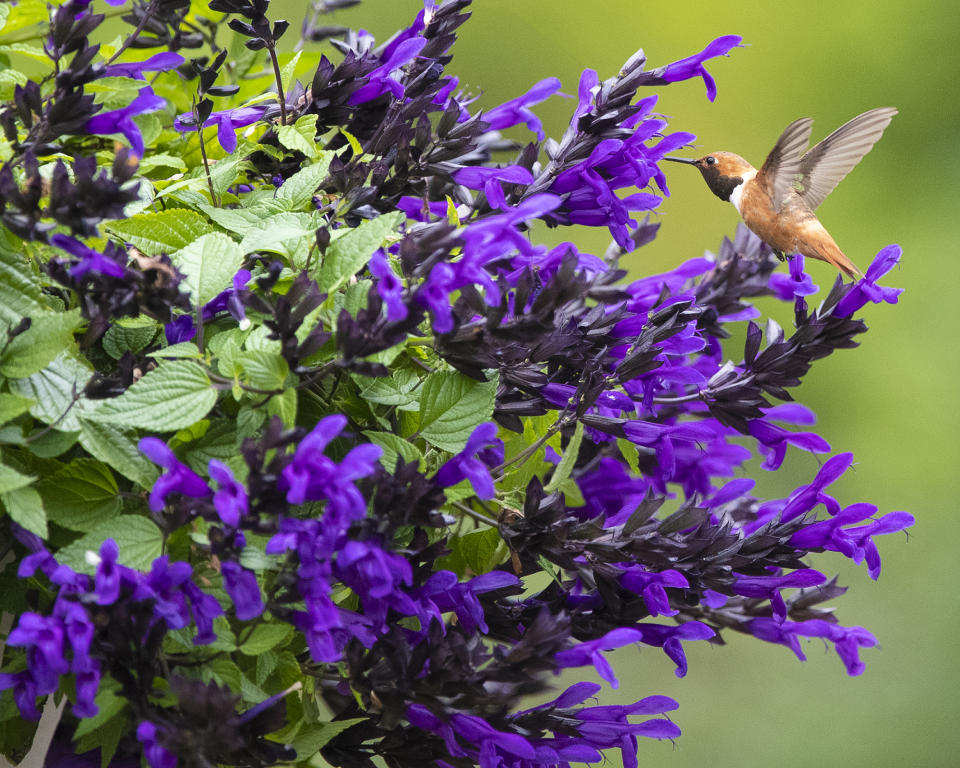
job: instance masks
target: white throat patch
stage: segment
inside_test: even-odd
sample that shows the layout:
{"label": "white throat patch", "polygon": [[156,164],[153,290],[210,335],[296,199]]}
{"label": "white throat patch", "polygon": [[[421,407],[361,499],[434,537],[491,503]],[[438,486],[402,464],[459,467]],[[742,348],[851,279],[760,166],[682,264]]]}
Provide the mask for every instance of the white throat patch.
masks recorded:
{"label": "white throat patch", "polygon": [[743,180],[741,184],[737,185],[731,194],[729,199],[742,217],[741,204],[742,195],[746,183],[754,179],[757,174],[757,170],[754,169],[742,175]]}

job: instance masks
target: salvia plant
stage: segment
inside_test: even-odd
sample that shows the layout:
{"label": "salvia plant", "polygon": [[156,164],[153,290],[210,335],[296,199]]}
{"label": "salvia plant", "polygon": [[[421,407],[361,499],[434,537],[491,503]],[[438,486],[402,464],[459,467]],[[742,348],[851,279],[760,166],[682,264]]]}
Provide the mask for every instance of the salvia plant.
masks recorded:
{"label": "salvia plant", "polygon": [[[560,90],[551,77],[506,103],[482,110],[449,72],[451,50],[471,0],[427,1],[412,23],[385,43],[330,23],[327,13],[354,2],[314,0],[295,40],[286,20],[270,19],[269,0],[68,0],[58,5],[21,0],[0,7],[0,448],[1,752],[15,761],[50,748],[50,761],[97,750],[92,765],[208,766],[561,766],[612,759],[636,767],[641,739],[677,739],[674,699],[644,691],[628,705],[601,704],[603,687],[619,685],[606,653],[631,645],[686,676],[685,646],[737,633],[784,646],[801,659],[810,637],[829,643],[851,676],[863,672],[860,651],[878,643],[869,630],[842,624],[829,604],[846,590],[810,564],[813,553],[836,552],[880,575],[876,536],[908,528],[911,516],[833,497],[829,488],[853,463],[850,453],[831,454],[784,499],[757,498],[747,470],[779,470],[789,447],[826,456],[832,447],[809,428],[815,415],[790,396],[816,360],[855,345],[867,326],[855,316],[868,302],[896,304],[899,290],[878,283],[901,256],[897,245],[884,248],[858,282],[836,281],[816,308],[801,256],[784,271],[771,251],[744,228],[705,257],[681,258],[670,272],[627,280],[617,260],[655,238],[649,216],[667,193],[661,158],[693,142],[656,113],[659,87],[701,77],[712,101],[716,90],[706,64],[740,45],[739,36],[720,37],[691,57],[652,69],[638,51],[610,78],[583,71],[562,137],[547,139],[534,107]],[[537,230],[572,225],[608,228],[613,243],[603,255],[537,244]],[[766,295],[793,304],[794,330],[763,322],[751,299]],[[108,15],[130,25],[111,44],[102,24]],[[322,40],[330,55],[307,52]]]}

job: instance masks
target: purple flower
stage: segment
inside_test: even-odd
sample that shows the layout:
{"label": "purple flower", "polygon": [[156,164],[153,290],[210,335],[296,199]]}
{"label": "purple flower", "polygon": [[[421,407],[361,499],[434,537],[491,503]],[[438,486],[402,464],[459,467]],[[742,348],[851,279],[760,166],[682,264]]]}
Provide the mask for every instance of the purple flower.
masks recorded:
{"label": "purple flower", "polygon": [[222,569],[224,588],[234,603],[237,618],[241,620],[247,620],[255,618],[264,612],[264,607],[259,586],[255,574],[232,561],[227,560],[222,563]]}
{"label": "purple flower", "polygon": [[617,628],[595,640],[578,643],[574,648],[558,652],[554,658],[558,669],[591,665],[596,669],[601,678],[610,683],[613,688],[617,688],[619,683],[613,672],[612,668],[600,652],[611,650],[642,641],[645,636],[641,630],[626,628]]}
{"label": "purple flower", "polygon": [[775,470],[780,467],[785,457],[787,445],[791,444],[803,450],[818,453],[830,452],[830,445],[820,436],[811,432],[793,432],[769,423],[762,419],[754,419],[749,422],[749,430],[751,435],[756,438],[760,445],[760,449],[767,457],[762,465],[764,469]]}
{"label": "purple flower", "polygon": [[664,652],[676,665],[675,676],[684,677],[687,671],[687,666],[685,654],[682,648],[681,641],[709,639],[715,635],[715,631],[700,621],[689,621],[677,626],[667,626],[656,624],[644,623],[636,625],[636,629],[642,633],[641,643],[663,648]]}
{"label": "purple flower", "polygon": [[491,206],[504,211],[508,208],[503,192],[502,183],[530,185],[533,181],[533,176],[529,170],[521,166],[509,166],[498,168],[472,166],[461,169],[454,174],[454,181],[471,189],[482,190]]}
{"label": "purple flower", "polygon": [[36,699],[39,694],[36,683],[28,670],[17,673],[0,673],[0,691],[12,688],[14,700],[23,717],[29,720],[35,721],[40,719],[41,714],[36,705]]}
{"label": "purple flower", "polygon": [[475,577],[467,582],[458,582],[455,575],[448,571],[438,571],[433,573],[424,586],[415,594],[421,601],[425,610],[421,613],[421,621],[428,624],[430,616],[451,611],[455,612],[461,625],[469,632],[480,631],[486,633],[488,629],[483,609],[476,595],[519,584],[519,580],[511,574],[500,571],[495,571]]}
{"label": "purple flower", "polygon": [[671,608],[665,587],[678,588],[689,588],[689,582],[683,574],[675,570],[666,570],[659,572],[651,572],[639,564],[627,566],[624,570],[624,574],[620,578],[620,586],[642,596],[645,604],[651,616],[663,615],[668,616],[676,615],[679,611]]}
{"label": "purple flower", "polygon": [[101,544],[94,582],[98,605],[111,605],[119,598],[121,583],[121,566],[117,564],[118,550],[116,542],[112,539],[107,539]]}
{"label": "purple flower", "polygon": [[41,695],[51,693],[57,689],[60,675],[67,674],[70,667],[64,655],[64,628],[60,619],[25,611],[20,617],[17,626],[10,632],[6,643],[11,646],[22,646],[27,648],[27,662],[29,674],[35,686],[35,693]]}
{"label": "purple flower", "polygon": [[464,449],[444,464],[437,473],[436,482],[441,487],[449,487],[457,484],[465,478],[469,479],[479,499],[488,500],[495,497],[495,488],[490,474],[489,465],[476,456],[482,450],[490,446],[497,452],[493,459],[499,458],[499,464],[503,459],[503,442],[497,438],[497,425],[492,422],[486,422],[476,427],[468,439]]}
{"label": "purple flower", "polygon": [[877,580],[881,570],[880,556],[872,537],[897,532],[913,525],[916,520],[906,512],[893,512],[865,525],[853,528],[853,524],[872,517],[878,508],[871,504],[860,503],[848,506],[831,518],[807,525],[791,537],[789,544],[805,550],[826,550],[839,552],[857,563],[866,561],[870,578]]}
{"label": "purple flower", "polygon": [[455,290],[454,279],[455,275],[452,267],[445,263],[439,263],[433,267],[426,281],[417,288],[416,299],[419,304],[430,311],[433,316],[433,331],[440,334],[449,333],[453,328],[453,318],[450,300],[450,293]]}
{"label": "purple flower", "polygon": [[149,498],[149,506],[152,511],[157,512],[163,509],[170,494],[177,493],[194,498],[203,498],[212,494],[211,490],[202,478],[177,459],[174,453],[162,440],[152,437],[146,437],[139,442],[139,450],[156,464],[168,470],[156,480]]}
{"label": "purple flower", "polygon": [[248,269],[239,269],[232,279],[232,287],[222,291],[203,306],[202,313],[203,320],[210,320],[225,309],[238,323],[242,331],[251,325],[246,318],[245,308],[242,299],[250,295],[250,291],[247,286],[253,276]]}
{"label": "purple flower", "polygon": [[72,712],[76,717],[83,718],[93,717],[99,713],[99,708],[95,703],[95,698],[98,691],[101,677],[99,661],[92,660],[87,668],[76,673],[76,703],[72,708]]}
{"label": "purple flower", "polygon": [[787,301],[792,300],[796,297],[801,297],[815,294],[819,289],[812,281],[811,276],[804,271],[805,260],[803,254],[795,254],[789,258],[789,275],[785,275],[780,272],[775,272],[770,275],[769,287],[780,300]]}
{"label": "purple flower", "polygon": [[786,622],[780,623],[768,618],[756,618],[747,622],[747,628],[750,633],[764,641],[785,645],[792,650],[800,661],[805,661],[806,657],[800,646],[798,636],[821,637],[834,643],[835,648],[850,676],[860,675],[866,667],[859,658],[859,648],[877,646],[877,640],[871,633],[860,627],[844,627],[819,619],[815,619],[799,622]]}
{"label": "purple flower", "polygon": [[529,108],[533,104],[540,103],[558,91],[562,85],[557,78],[551,77],[538,82],[525,94],[493,108],[481,116],[487,122],[492,130],[498,130],[510,127],[522,122],[542,141],[545,137],[540,120]]}
{"label": "purple flower", "polygon": [[167,554],[155,559],[146,578],[140,580],[134,593],[134,600],[154,599],[154,615],[163,619],[171,629],[178,629],[188,626],[191,616],[183,586],[191,578],[192,570],[189,564],[184,562],[170,563]]}
{"label": "purple flower", "polygon": [[[266,109],[265,105],[257,105],[248,107],[243,107],[211,113],[204,123],[202,127],[217,126],[218,140],[223,150],[229,154],[236,150],[237,145],[236,130],[254,123],[261,119]],[[174,127],[177,131],[186,132],[197,130],[192,113],[185,113],[178,116],[174,121]]]}
{"label": "purple flower", "polygon": [[379,249],[375,252],[368,265],[369,271],[377,278],[376,291],[387,306],[387,319],[392,322],[398,322],[406,319],[408,315],[408,309],[403,299],[403,283],[390,267],[383,250]]}
{"label": "purple flower", "polygon": [[748,577],[735,574],[736,578],[731,586],[733,593],[747,597],[770,600],[774,619],[781,623],[787,618],[787,608],[779,590],[787,588],[807,588],[819,585],[826,581],[827,577],[818,571],[811,569],[800,569],[784,575],[758,576]]}
{"label": "purple flower", "polygon": [[722,55],[728,55],[729,51],[740,45],[742,38],[736,35],[728,35],[715,39],[704,50],[699,53],[672,63],[656,72],[668,83],[680,81],[699,76],[703,78],[706,87],[707,97],[711,102],[715,99],[717,91],[715,82],[703,65],[706,60]]}
{"label": "purple flower", "polygon": [[102,135],[119,133],[123,135],[129,143],[134,154],[138,157],[142,157],[144,152],[144,146],[142,134],[132,118],[137,115],[162,109],[166,104],[165,100],[155,94],[148,85],[140,89],[139,94],[129,105],[123,108],[98,114],[89,119],[84,128],[89,133]]}
{"label": "purple flower", "polygon": [[388,58],[368,75],[368,82],[349,97],[348,104],[353,105],[358,105],[376,98],[386,93],[390,93],[394,99],[399,100],[404,97],[404,89],[397,76],[396,71],[417,57],[428,41],[423,37],[412,37],[401,42],[390,50],[385,52]]}
{"label": "purple flower", "polygon": [[321,419],[314,428],[299,444],[292,460],[282,473],[288,503],[297,504],[313,501],[325,500],[329,502],[327,514],[339,521],[345,521],[362,518],[366,510],[366,503],[354,485],[354,481],[372,474],[383,450],[378,446],[365,444],[354,447],[339,465],[323,453],[327,444],[341,433],[347,422],[346,418],[338,413]]}
{"label": "purple flower", "polygon": [[[145,61],[120,63],[111,65],[104,70],[103,76],[109,76],[126,77],[135,79],[144,80],[143,72],[148,71],[162,72],[171,70],[183,64],[185,60],[181,55],[168,51],[155,54]],[[123,0],[114,0],[113,4],[122,4]]]}
{"label": "purple flower", "polygon": [[224,612],[216,598],[202,591],[192,581],[188,580],[183,584],[183,590],[190,601],[192,612],[198,631],[193,641],[195,645],[205,645],[214,642],[217,636],[213,630],[213,620]]}
{"label": "purple flower", "polygon": [[219,490],[215,493],[213,498],[214,506],[223,522],[228,525],[235,528],[239,526],[240,519],[247,514],[249,507],[249,502],[245,487],[235,479],[233,473],[228,466],[216,459],[210,459],[209,464],[209,474],[212,480],[219,485]]}
{"label": "purple flower", "polygon": [[164,330],[165,335],[168,345],[191,341],[196,335],[196,329],[192,315],[186,314],[182,314],[174,317],[175,318],[165,325]]}
{"label": "purple flower", "polygon": [[903,289],[888,288],[877,285],[878,280],[898,264],[902,251],[898,245],[890,245],[881,250],[877,255],[864,275],[838,303],[834,311],[835,315],[839,317],[849,317],[869,302],[897,304],[899,295]]}
{"label": "purple flower", "polygon": [[137,738],[142,743],[144,756],[149,764],[150,768],[177,768],[177,757],[158,743],[158,728],[149,721],[142,721],[137,728]]}
{"label": "purple flower", "polygon": [[[50,239],[51,244],[66,251],[80,261],[69,269],[70,276],[77,280],[82,280],[88,273],[93,272],[108,275],[114,277],[123,277],[125,273],[124,264],[126,260],[125,255],[121,256],[119,249],[111,243],[107,247],[107,255],[103,254],[88,247],[74,238],[64,234],[54,234]],[[117,258],[123,258],[122,264]]]}

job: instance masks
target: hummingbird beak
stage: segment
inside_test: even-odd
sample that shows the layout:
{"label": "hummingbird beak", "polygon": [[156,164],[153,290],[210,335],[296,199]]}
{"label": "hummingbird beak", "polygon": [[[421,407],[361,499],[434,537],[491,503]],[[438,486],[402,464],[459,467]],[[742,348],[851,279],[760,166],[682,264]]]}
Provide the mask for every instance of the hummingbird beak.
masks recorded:
{"label": "hummingbird beak", "polygon": [[661,159],[674,162],[696,165],[697,161],[693,159],[680,158],[676,157],[664,157]]}

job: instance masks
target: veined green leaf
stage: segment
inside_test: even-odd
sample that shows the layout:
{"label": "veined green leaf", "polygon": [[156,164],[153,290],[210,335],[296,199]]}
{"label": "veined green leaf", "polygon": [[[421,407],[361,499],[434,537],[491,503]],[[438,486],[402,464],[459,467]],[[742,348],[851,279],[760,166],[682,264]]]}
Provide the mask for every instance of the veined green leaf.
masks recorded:
{"label": "veined green leaf", "polygon": [[118,544],[118,560],[121,564],[136,570],[147,571],[154,559],[161,554],[162,532],[149,518],[137,515],[120,515],[103,521],[86,534],[57,552],[57,560],[76,571],[93,575],[96,566],[86,560],[86,551],[97,553],[105,539],[112,539]]}
{"label": "veined green leaf", "polygon": [[50,312],[31,317],[31,324],[29,329],[10,340],[0,356],[0,373],[10,378],[25,378],[43,369],[66,349],[73,346],[73,331],[81,323],[80,310],[75,309],[61,313]]}
{"label": "veined green leaf", "polygon": [[172,255],[171,260],[185,275],[184,283],[190,292],[194,306],[202,306],[231,285],[232,278],[243,263],[243,254],[235,242],[225,234],[215,232],[203,235]]}
{"label": "veined green leaf", "polygon": [[212,386],[209,378],[201,366],[191,361],[176,360],[162,363],[134,384],[119,397],[104,401],[94,417],[97,421],[132,427],[137,427],[159,431],[173,431],[186,427],[204,417],[216,403],[218,393]]}
{"label": "veined green leaf", "polygon": [[118,220],[107,223],[105,227],[110,232],[121,237],[147,255],[154,256],[164,253],[169,254],[184,248],[204,235],[216,231],[199,213],[183,208],[171,208],[164,211],[153,213],[142,213],[133,218]]}
{"label": "veined green leaf", "polygon": [[376,250],[382,246],[388,235],[395,233],[403,219],[402,212],[393,212],[363,222],[357,227],[331,243],[326,252],[317,278],[320,289],[328,294],[334,292],[358,271],[365,266]]}
{"label": "veined green leaf", "polygon": [[0,495],[0,500],[13,521],[27,530],[43,538],[48,537],[47,520],[42,499],[34,488],[27,486],[9,491]]}
{"label": "veined green leaf", "polygon": [[91,530],[104,520],[120,513],[121,505],[117,483],[109,467],[105,464],[90,458],[77,458],[55,472],[42,478],[35,486],[43,499],[48,519],[70,530],[86,532]]}
{"label": "veined green leaf", "polygon": [[99,423],[81,418],[79,422],[80,428],[80,443],[90,454],[144,488],[151,488],[160,471],[137,449],[137,441],[125,434],[121,428],[108,424]]}
{"label": "veined green leaf", "polygon": [[496,376],[487,382],[478,382],[460,373],[441,371],[428,376],[423,386],[420,402],[420,435],[429,442],[439,448],[454,453],[461,451],[474,428],[492,417],[497,384]]}
{"label": "veined green leaf", "polygon": [[10,380],[9,385],[13,392],[36,401],[30,409],[31,415],[47,424],[56,424],[58,430],[68,432],[80,431],[79,418],[85,415],[89,416],[99,407],[99,403],[85,398],[81,394],[92,372],[87,361],[75,353],[63,353],[41,370],[26,378]]}

